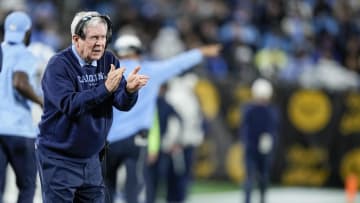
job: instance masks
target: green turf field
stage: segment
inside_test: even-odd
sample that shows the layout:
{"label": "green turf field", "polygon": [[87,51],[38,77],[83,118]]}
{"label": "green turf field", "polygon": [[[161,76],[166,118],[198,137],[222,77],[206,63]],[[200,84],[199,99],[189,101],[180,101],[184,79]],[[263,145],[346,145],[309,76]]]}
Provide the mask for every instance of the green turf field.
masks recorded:
{"label": "green turf field", "polygon": [[192,185],[190,193],[191,192],[192,194],[205,193],[223,192],[232,191],[236,191],[240,190],[240,186],[232,182],[223,180],[195,180]]}

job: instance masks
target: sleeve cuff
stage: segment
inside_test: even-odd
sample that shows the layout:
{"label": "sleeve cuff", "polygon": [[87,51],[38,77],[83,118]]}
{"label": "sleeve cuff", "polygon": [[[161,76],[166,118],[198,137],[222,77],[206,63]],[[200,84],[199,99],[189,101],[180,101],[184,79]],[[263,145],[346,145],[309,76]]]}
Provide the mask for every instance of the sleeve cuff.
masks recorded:
{"label": "sleeve cuff", "polygon": [[138,93],[138,91],[136,91],[132,93],[128,92],[126,87],[125,86],[125,91],[126,95],[130,98],[136,97]]}

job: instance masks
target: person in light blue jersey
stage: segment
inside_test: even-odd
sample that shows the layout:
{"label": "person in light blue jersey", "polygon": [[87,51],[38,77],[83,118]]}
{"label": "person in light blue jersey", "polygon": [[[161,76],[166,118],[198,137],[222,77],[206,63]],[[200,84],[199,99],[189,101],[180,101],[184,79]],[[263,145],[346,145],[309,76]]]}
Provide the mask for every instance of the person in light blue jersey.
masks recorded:
{"label": "person in light blue jersey", "polygon": [[68,47],[51,57],[47,65],[42,81],[42,87],[44,98],[44,110],[39,126],[40,132],[36,141],[36,154],[42,189],[42,199],[44,203],[60,203],[84,202],[101,203],[105,201],[105,192],[101,167],[102,153],[106,145],[106,137],[112,123],[112,107],[125,111],[131,110],[138,98],[138,90],[147,84],[148,76],[138,74],[140,67],[134,69],[128,74],[127,78],[123,77],[124,67],[119,68],[119,62],[115,55],[105,49],[111,38],[111,22],[108,16],[92,11],[88,12],[79,12],[75,15],[71,24],[72,45]]}
{"label": "person in light blue jersey", "polygon": [[[34,143],[37,128],[33,123],[31,113],[31,101],[43,107],[43,103],[42,99],[35,92],[30,82],[34,76],[32,75],[38,64],[36,59],[27,48],[30,42],[31,27],[32,23],[30,17],[24,12],[18,11],[14,11],[5,18],[4,29],[4,40],[1,44],[2,56],[2,60],[0,72],[0,116],[1,120],[0,125],[0,174],[1,192],[3,192],[5,186],[7,165],[10,164],[16,176],[16,184],[19,191],[17,203],[29,203],[33,202],[36,185],[36,169],[34,149]],[[2,202],[2,195],[1,193],[0,202]]]}
{"label": "person in light blue jersey", "polygon": [[109,195],[109,202],[114,202],[114,198],[116,194],[117,171],[122,164],[125,164],[126,170],[126,178],[124,195],[126,203],[139,203],[139,194],[142,188],[144,180],[143,168],[146,158],[147,131],[152,127],[154,117],[158,92],[163,83],[191,68],[203,61],[204,57],[210,57],[217,56],[221,49],[221,45],[217,44],[206,45],[199,48],[190,50],[165,60],[155,61],[145,61],[140,58],[143,52],[142,44],[138,37],[134,35],[125,34],[120,36],[114,43],[114,48],[120,59],[120,63],[126,67],[125,76],[131,72],[135,67],[140,66],[142,67],[141,73],[148,75],[151,79],[147,85],[139,91],[139,95],[142,99],[137,102],[133,109],[126,113],[123,113],[113,108],[114,119],[108,135],[109,149],[106,158],[106,166],[104,166],[105,183],[107,187]]}

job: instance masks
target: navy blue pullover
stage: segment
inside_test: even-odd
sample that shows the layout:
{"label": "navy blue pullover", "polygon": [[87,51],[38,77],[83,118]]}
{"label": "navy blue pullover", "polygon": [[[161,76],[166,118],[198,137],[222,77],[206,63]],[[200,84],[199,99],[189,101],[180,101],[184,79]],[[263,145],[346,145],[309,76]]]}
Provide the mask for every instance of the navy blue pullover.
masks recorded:
{"label": "navy blue pullover", "polygon": [[270,105],[264,105],[253,103],[249,103],[244,106],[243,115],[243,120],[242,125],[240,129],[240,135],[243,141],[247,153],[252,153],[253,155],[258,154],[258,146],[260,135],[263,133],[268,133],[275,139],[277,134],[279,122],[277,107]]}
{"label": "navy blue pullover", "polygon": [[111,53],[106,51],[101,59],[97,61],[97,67],[81,67],[70,46],[54,56],[50,59],[42,80],[42,87],[44,94],[44,111],[41,121],[39,125],[40,131],[37,142],[38,147],[54,153],[56,155],[63,156],[76,159],[89,158],[99,153],[104,146],[106,138],[112,122],[112,108],[113,104],[117,109],[124,111],[129,111],[136,102],[138,96],[137,92],[131,94],[126,92],[126,81],[123,76],[118,90],[112,94],[108,92],[105,86],[105,81],[110,68],[110,64],[114,64],[116,68],[120,66],[117,58]]}

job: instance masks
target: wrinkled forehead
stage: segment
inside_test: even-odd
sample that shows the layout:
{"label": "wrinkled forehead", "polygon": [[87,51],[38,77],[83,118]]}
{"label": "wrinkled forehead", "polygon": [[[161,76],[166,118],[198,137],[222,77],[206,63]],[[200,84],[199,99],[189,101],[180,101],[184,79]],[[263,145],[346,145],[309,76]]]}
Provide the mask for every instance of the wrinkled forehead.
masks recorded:
{"label": "wrinkled forehead", "polygon": [[86,35],[90,35],[95,36],[95,35],[99,36],[102,35],[106,35],[107,33],[107,25],[102,23],[97,23],[93,24],[88,24],[84,29],[85,36]]}
{"label": "wrinkled forehead", "polygon": [[91,26],[104,25],[106,29],[107,27],[107,23],[105,19],[104,19],[100,16],[90,16],[90,19],[85,22],[85,27],[87,26]]}

